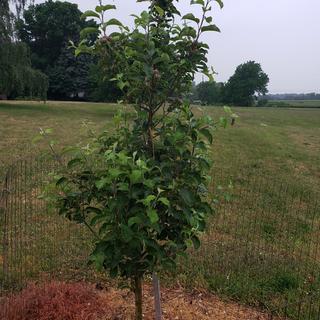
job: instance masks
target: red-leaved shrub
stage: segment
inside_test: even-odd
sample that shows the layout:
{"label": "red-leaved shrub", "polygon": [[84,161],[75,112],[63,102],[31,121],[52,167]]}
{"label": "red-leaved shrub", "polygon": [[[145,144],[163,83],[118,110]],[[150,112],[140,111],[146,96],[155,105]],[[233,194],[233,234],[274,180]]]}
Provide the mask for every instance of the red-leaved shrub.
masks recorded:
{"label": "red-leaved shrub", "polygon": [[52,282],[47,284],[39,286],[32,284],[18,294],[10,296],[0,303],[0,320],[7,320],[95,320],[102,319],[106,312],[103,299],[92,287],[81,283],[74,283],[70,284],[61,282]]}

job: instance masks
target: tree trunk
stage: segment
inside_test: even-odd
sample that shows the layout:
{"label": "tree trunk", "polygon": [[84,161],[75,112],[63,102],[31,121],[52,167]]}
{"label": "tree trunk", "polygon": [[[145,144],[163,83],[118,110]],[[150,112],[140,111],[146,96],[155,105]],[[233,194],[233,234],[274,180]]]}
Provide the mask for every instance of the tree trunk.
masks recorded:
{"label": "tree trunk", "polygon": [[154,145],[154,140],[153,142],[154,137],[153,128],[153,117],[154,115],[152,110],[150,110],[149,113],[148,117],[147,132],[147,140],[148,146],[150,153],[150,154],[154,159],[155,154]]}
{"label": "tree trunk", "polygon": [[137,275],[134,279],[134,284],[135,302],[135,320],[140,320],[144,319],[142,317],[142,277],[138,276]]}

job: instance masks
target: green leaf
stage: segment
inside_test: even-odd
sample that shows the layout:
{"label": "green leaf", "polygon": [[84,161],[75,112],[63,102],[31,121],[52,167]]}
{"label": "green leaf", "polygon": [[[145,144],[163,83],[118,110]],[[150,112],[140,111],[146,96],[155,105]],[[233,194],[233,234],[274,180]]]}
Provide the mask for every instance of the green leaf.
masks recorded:
{"label": "green leaf", "polygon": [[224,106],[223,108],[225,113],[232,114],[232,109],[228,106]]}
{"label": "green leaf", "polygon": [[221,32],[219,28],[215,25],[214,24],[212,25],[204,26],[201,28],[201,32],[213,31],[214,32]]}
{"label": "green leaf", "polygon": [[219,5],[221,9],[224,7],[224,4],[222,0],[215,0]]}
{"label": "green leaf", "polygon": [[156,198],[156,196],[152,195],[148,195],[147,198],[143,199],[142,202],[145,206],[149,206],[151,202],[155,200]]}
{"label": "green leaf", "polygon": [[197,230],[201,232],[205,231],[206,224],[204,220],[199,220],[198,223],[198,228]]}
{"label": "green leaf", "polygon": [[62,177],[56,182],[56,186],[59,186],[68,182],[68,179],[66,177]]}
{"label": "green leaf", "polygon": [[80,33],[81,38],[85,38],[86,36],[90,34],[99,32],[98,28],[92,27],[89,27],[82,29]]}
{"label": "green leaf", "polygon": [[211,145],[213,141],[213,137],[212,134],[209,129],[205,128],[204,128],[200,130],[201,134],[203,135],[207,138],[210,143]]}
{"label": "green leaf", "polygon": [[57,141],[55,140],[50,140],[49,145],[52,147],[56,145]]}
{"label": "green leaf", "polygon": [[168,54],[166,53],[162,53],[161,56],[162,61],[165,62],[169,62],[170,60],[170,58]]}
{"label": "green leaf", "polygon": [[93,217],[90,222],[90,226],[94,226],[99,222],[105,219],[105,216],[103,215],[97,215]]}
{"label": "green leaf", "polygon": [[180,195],[183,200],[188,206],[192,206],[194,203],[194,197],[193,193],[189,190],[185,188],[182,188],[179,192]]}
{"label": "green leaf", "polygon": [[[180,35],[180,37],[187,36],[189,36],[195,38],[197,34],[195,29],[189,26],[185,26],[187,27],[182,28]],[[187,62],[186,60],[182,60],[182,65],[184,61]]]}
{"label": "green leaf", "polygon": [[83,161],[79,158],[75,158],[75,159],[70,160],[67,165],[68,168],[71,168],[78,164],[82,162]]}
{"label": "green leaf", "polygon": [[188,239],[186,240],[185,241],[185,242],[188,248],[190,248],[194,245],[193,244],[192,240]]}
{"label": "green leaf", "polygon": [[119,191],[128,191],[129,189],[129,184],[124,182],[121,182],[117,184],[117,187]]}
{"label": "green leaf", "polygon": [[127,243],[131,241],[133,236],[133,233],[131,229],[126,225],[122,224],[121,226],[121,230],[122,240],[123,238],[124,242],[128,242]]}
{"label": "green leaf", "polygon": [[190,20],[196,22],[198,25],[200,21],[200,20],[193,15],[192,13],[189,13],[185,15],[181,18],[184,20]]}
{"label": "green leaf", "polygon": [[165,206],[169,207],[170,205],[170,203],[168,199],[164,197],[160,197],[159,200],[159,202],[163,203]]}
{"label": "green leaf", "polygon": [[104,11],[112,10],[116,9],[116,6],[114,5],[102,5],[100,6],[96,6],[95,10],[100,13]]}
{"label": "green leaf", "polygon": [[53,133],[53,129],[52,128],[48,128],[44,130],[44,133],[47,134],[52,134]]}
{"label": "green leaf", "polygon": [[133,185],[134,184],[142,182],[143,178],[143,173],[139,170],[133,170],[132,173],[131,172],[129,179],[130,177],[130,181]]}
{"label": "green leaf", "polygon": [[44,139],[44,136],[42,135],[37,135],[39,136],[35,136],[32,140],[32,144],[35,144],[40,141]]}
{"label": "green leaf", "polygon": [[136,217],[133,217],[129,218],[128,222],[128,226],[130,227],[135,224],[141,225],[143,223],[140,217],[134,216]]}
{"label": "green leaf", "polygon": [[119,90],[123,90],[127,85],[128,87],[128,83],[126,82],[124,82],[120,80],[118,82],[118,87],[121,89]]}
{"label": "green leaf", "polygon": [[99,215],[102,213],[101,209],[94,207],[87,207],[86,210],[87,212],[92,213],[92,212]]}
{"label": "green leaf", "polygon": [[143,182],[143,184],[149,188],[149,189],[153,189],[153,188],[155,185],[155,181],[154,181],[150,179],[144,179]]}
{"label": "green leaf", "polygon": [[95,185],[99,190],[103,188],[109,181],[109,180],[108,178],[104,178],[99,180],[97,181],[96,181]]}
{"label": "green leaf", "polygon": [[205,4],[204,0],[191,0],[191,4],[198,4],[204,6]]}
{"label": "green leaf", "polygon": [[153,224],[159,221],[159,217],[156,211],[157,210],[152,209],[148,209],[147,212],[147,214],[150,220],[151,224]]}
{"label": "green leaf", "polygon": [[222,127],[226,128],[228,124],[228,122],[226,118],[224,117],[220,117],[219,122]]}
{"label": "green leaf", "polygon": [[199,249],[199,248],[201,244],[199,238],[195,236],[194,235],[191,239],[194,247],[195,249]]}
{"label": "green leaf", "polygon": [[154,7],[160,16],[163,17],[165,12],[164,11],[160,6],[156,6]]}
{"label": "green leaf", "polygon": [[96,12],[92,10],[87,10],[89,11],[85,11],[81,16],[81,19],[86,19],[88,17],[93,17],[100,18],[100,15]]}
{"label": "green leaf", "polygon": [[82,52],[83,51],[79,48],[78,47],[75,51],[75,56],[78,57]]}
{"label": "green leaf", "polygon": [[123,172],[116,168],[110,168],[109,171],[109,173],[112,179],[118,178],[122,173]]}
{"label": "green leaf", "polygon": [[91,254],[90,258],[90,262],[93,263],[94,263],[95,267],[98,271],[101,271],[103,269],[103,265],[105,258],[105,256],[103,252],[102,251],[98,251]]}
{"label": "green leaf", "polygon": [[106,28],[108,26],[115,26],[113,25],[123,27],[123,25],[118,19],[112,18],[114,19],[111,19],[103,24],[103,28]]}

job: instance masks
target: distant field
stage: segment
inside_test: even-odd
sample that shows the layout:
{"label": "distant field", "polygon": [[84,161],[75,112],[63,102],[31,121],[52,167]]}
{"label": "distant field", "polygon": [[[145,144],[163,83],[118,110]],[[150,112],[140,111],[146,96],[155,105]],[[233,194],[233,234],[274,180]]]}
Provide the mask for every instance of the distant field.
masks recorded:
{"label": "distant field", "polygon": [[271,105],[282,107],[287,107],[306,108],[320,108],[320,100],[270,100],[269,103],[269,105],[273,106]]}

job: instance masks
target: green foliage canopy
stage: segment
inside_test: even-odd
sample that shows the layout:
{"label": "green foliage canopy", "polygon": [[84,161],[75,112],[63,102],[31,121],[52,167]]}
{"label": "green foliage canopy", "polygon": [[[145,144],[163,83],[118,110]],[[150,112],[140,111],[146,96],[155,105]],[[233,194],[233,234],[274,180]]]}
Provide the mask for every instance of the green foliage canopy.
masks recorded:
{"label": "green foliage canopy", "polygon": [[10,41],[3,43],[0,47],[0,93],[10,96],[12,95],[19,96],[37,97],[45,100],[48,86],[48,81],[46,76],[41,72],[31,68],[30,57],[28,49],[23,43],[9,42]]}
{"label": "green foliage canopy", "polygon": [[[44,72],[49,78],[49,98],[56,99],[69,99],[72,97],[77,97],[78,93],[87,92],[89,80],[89,70],[93,61],[92,57],[83,57],[79,59],[74,59],[72,50],[68,49],[70,40],[76,43],[79,41],[81,29],[88,27],[96,27],[96,23],[92,19],[88,21],[81,19],[82,12],[78,8],[77,4],[66,2],[48,0],[43,3],[31,6],[24,11],[23,18],[18,21],[17,25],[19,38],[30,47],[31,53],[32,66]],[[97,33],[90,36],[92,42],[96,39]]]}
{"label": "green foliage canopy", "polygon": [[[31,68],[31,64],[29,51],[25,44],[14,41],[14,23],[15,19],[14,15],[10,10],[9,1],[5,0],[0,2],[0,94],[8,95],[36,97],[46,99],[46,96],[48,84],[47,78],[43,73]],[[16,13],[20,14],[27,1],[22,0],[20,1],[17,0],[12,2],[16,5]]]}
{"label": "green foliage canopy", "polygon": [[77,5],[72,3],[49,0],[40,4],[30,6],[27,10],[24,11],[23,18],[17,24],[19,38],[30,47],[32,54],[32,62],[33,66],[43,71],[45,71],[48,66],[52,66],[58,59],[62,50],[67,46],[70,40],[76,42],[79,38],[80,30],[86,26],[86,25],[81,19],[82,12],[79,10]]}
{"label": "green foliage canopy", "polygon": [[92,57],[88,55],[83,55],[77,58],[74,56],[73,51],[66,47],[62,49],[58,59],[52,66],[47,68],[47,73],[50,80],[50,96],[56,99],[61,100],[73,98],[75,100],[79,98],[79,94],[84,96],[88,95],[89,82],[89,78],[88,76],[91,65],[93,61]]}
{"label": "green foliage canopy", "polygon": [[120,89],[115,82],[110,81],[110,74],[104,72],[104,67],[107,62],[102,59],[94,59],[97,61],[90,65],[89,74],[89,80],[88,78],[89,86],[89,99],[96,102],[116,102],[122,99],[124,93]]}
{"label": "green foliage canopy", "polygon": [[1,0],[0,5],[0,45],[2,42],[6,42],[12,38],[14,33],[14,28],[15,16],[13,12],[11,12],[10,7],[10,2],[15,5],[16,10],[15,14],[19,16],[23,10],[28,1],[26,0]]}
{"label": "green foliage canopy", "polygon": [[204,82],[201,82],[201,83],[197,85],[196,90],[197,95],[197,99],[201,100],[201,102],[209,105],[213,105],[222,102],[222,94],[223,86],[225,86],[221,83],[217,83],[213,81],[208,81]]}
{"label": "green foliage canopy", "polygon": [[12,34],[12,17],[9,8],[9,2],[7,1],[1,1],[0,4],[0,44],[1,44],[8,40]]}
{"label": "green foliage canopy", "polygon": [[269,82],[269,78],[267,74],[263,71],[260,64],[253,61],[249,61],[249,62],[239,65],[236,70],[234,74],[228,81],[225,86],[224,91],[224,98],[225,102],[230,104],[242,106],[249,106],[253,105],[254,101],[254,94],[264,95],[268,92],[267,87]]}

